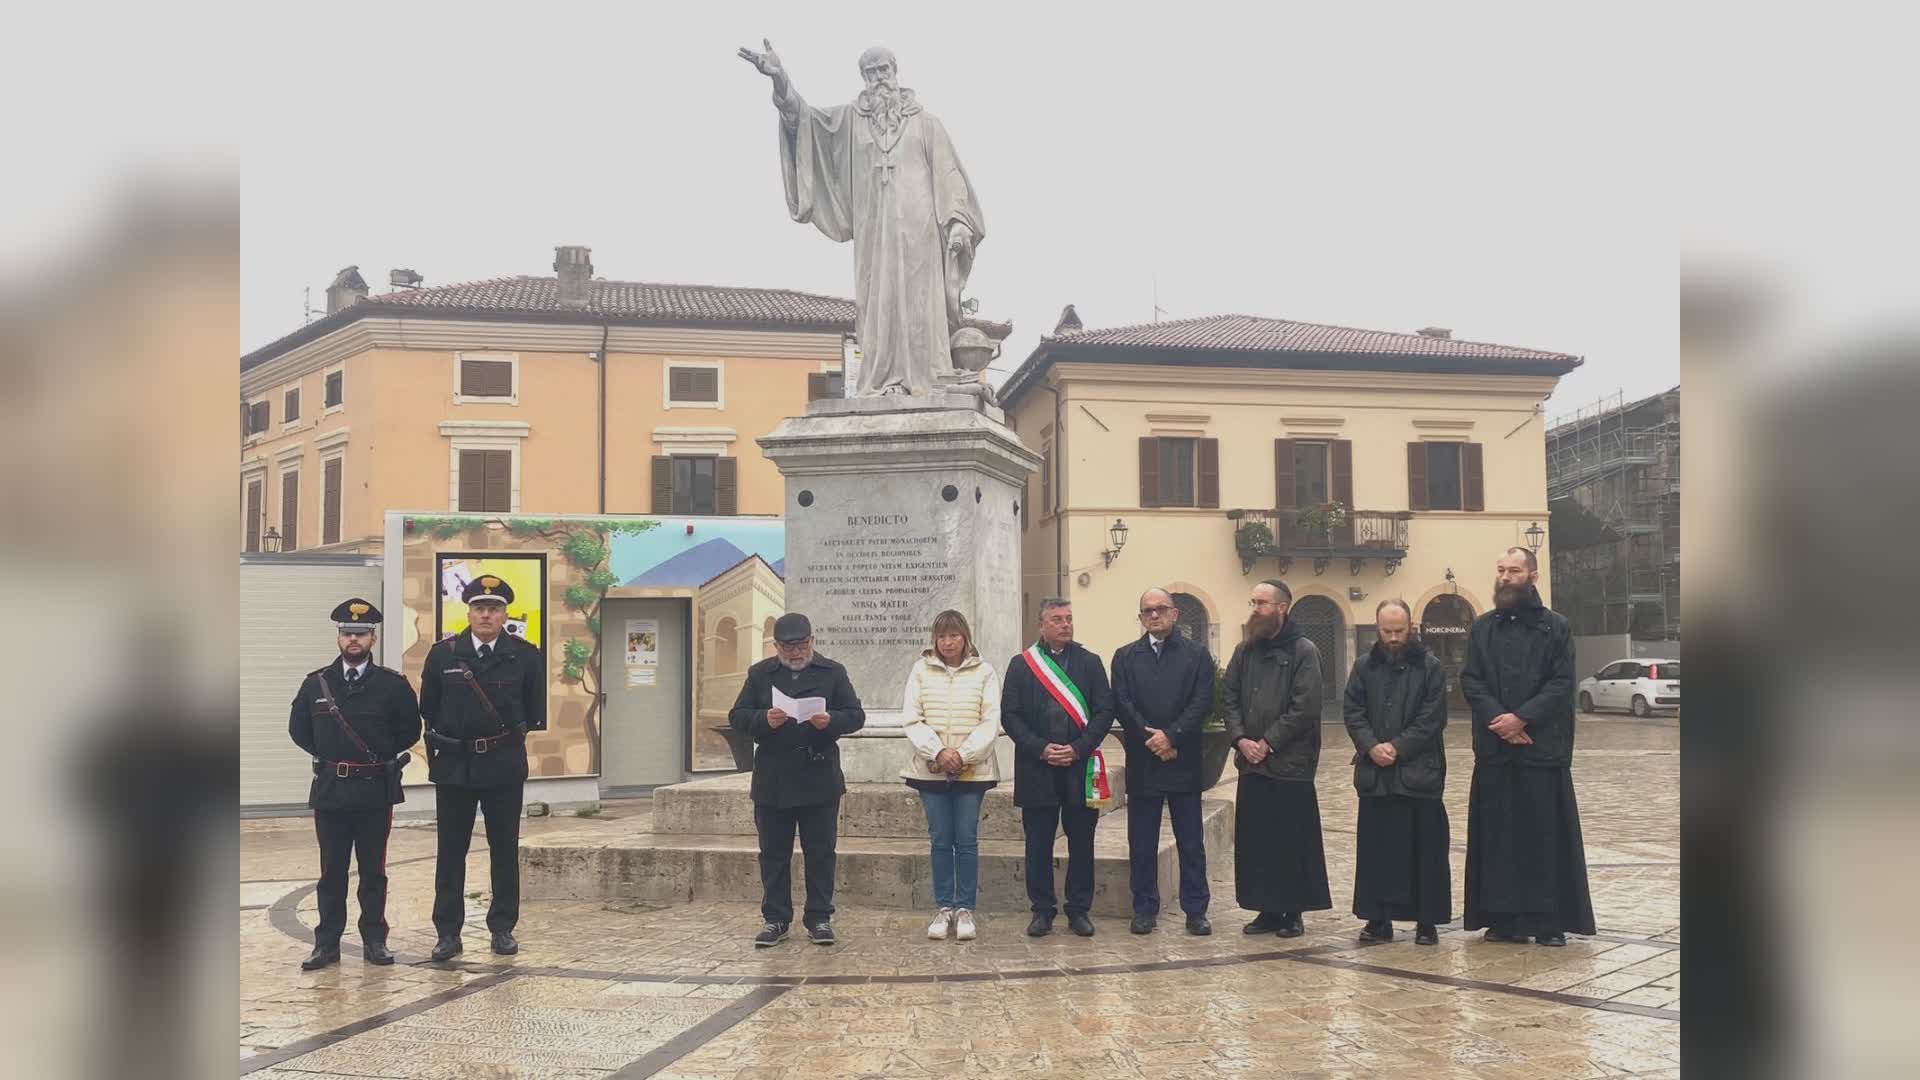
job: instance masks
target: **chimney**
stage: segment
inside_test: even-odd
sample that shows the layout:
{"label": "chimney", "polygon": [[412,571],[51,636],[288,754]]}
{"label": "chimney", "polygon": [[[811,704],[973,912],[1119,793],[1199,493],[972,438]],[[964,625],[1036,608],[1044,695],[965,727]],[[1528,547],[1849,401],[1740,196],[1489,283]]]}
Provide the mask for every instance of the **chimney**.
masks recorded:
{"label": "chimney", "polygon": [[330,315],[342,310],[366,298],[371,290],[358,271],[358,266],[349,266],[339,271],[327,290],[327,313]]}
{"label": "chimney", "polygon": [[1054,336],[1077,331],[1084,329],[1082,321],[1078,315],[1073,304],[1068,304],[1064,308],[1053,331]]}
{"label": "chimney", "polygon": [[1439,339],[1451,339],[1452,329],[1429,326],[1417,331],[1418,336]]}
{"label": "chimney", "polygon": [[558,301],[561,307],[572,309],[586,309],[590,304],[593,268],[590,259],[590,248],[583,246],[556,246],[554,266],[558,282]]}

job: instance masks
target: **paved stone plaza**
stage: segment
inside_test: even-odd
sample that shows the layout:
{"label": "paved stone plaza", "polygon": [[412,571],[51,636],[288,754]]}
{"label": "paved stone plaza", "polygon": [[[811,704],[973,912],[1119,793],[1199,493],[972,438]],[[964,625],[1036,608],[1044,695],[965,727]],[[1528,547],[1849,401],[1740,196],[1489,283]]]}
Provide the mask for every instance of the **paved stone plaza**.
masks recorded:
{"label": "paved stone plaza", "polygon": [[[1326,727],[1319,784],[1335,910],[1307,914],[1304,938],[1245,937],[1227,860],[1212,859],[1214,936],[1188,937],[1170,896],[1157,933],[1133,937],[1121,919],[1099,919],[1097,937],[1024,938],[1024,915],[984,915],[976,943],[926,942],[926,912],[840,910],[838,945],[825,949],[797,940],[756,952],[757,905],[742,903],[525,902],[515,958],[487,952],[483,893],[470,898],[464,963],[429,964],[434,834],[430,824],[397,826],[389,850],[393,967],[366,966],[350,929],[341,965],[308,975],[298,968],[311,947],[317,855],[308,818],[242,822],[240,1071],[252,1077],[644,1077],[749,1080],[948,1076],[1393,1078],[1678,1076],[1679,1060],[1679,722],[1582,717],[1575,766],[1598,933],[1561,949],[1482,943],[1479,934],[1443,928],[1438,947],[1416,947],[1406,924],[1393,944],[1358,946],[1351,904],[1355,805],[1345,730]],[[1460,906],[1470,755],[1458,726],[1449,736],[1455,911]],[[600,818],[529,819],[522,837],[594,827],[631,828],[652,809],[642,800],[609,806]],[[486,886],[484,832],[476,830],[468,889]],[[1100,828],[1120,834],[1125,821],[1111,816]],[[1232,775],[1211,797],[1231,798]]]}

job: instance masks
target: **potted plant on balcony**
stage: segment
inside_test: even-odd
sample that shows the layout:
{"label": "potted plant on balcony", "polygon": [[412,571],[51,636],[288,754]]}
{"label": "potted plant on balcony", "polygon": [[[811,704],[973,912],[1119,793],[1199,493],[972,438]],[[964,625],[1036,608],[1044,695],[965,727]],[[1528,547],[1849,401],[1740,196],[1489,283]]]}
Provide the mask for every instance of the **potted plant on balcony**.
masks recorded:
{"label": "potted plant on balcony", "polygon": [[1233,750],[1225,728],[1223,699],[1224,681],[1224,670],[1217,667],[1213,683],[1212,705],[1208,716],[1202,725],[1203,749],[1201,782],[1203,791],[1218,785]]}
{"label": "potted plant on balcony", "polygon": [[1315,540],[1321,545],[1331,545],[1331,535],[1345,527],[1348,517],[1347,509],[1339,500],[1300,510],[1296,519],[1299,532],[1304,536]]}
{"label": "potted plant on balcony", "polygon": [[1255,560],[1270,553],[1273,548],[1273,533],[1267,525],[1259,521],[1245,520],[1237,528],[1235,534],[1235,544],[1245,573],[1249,570]]}

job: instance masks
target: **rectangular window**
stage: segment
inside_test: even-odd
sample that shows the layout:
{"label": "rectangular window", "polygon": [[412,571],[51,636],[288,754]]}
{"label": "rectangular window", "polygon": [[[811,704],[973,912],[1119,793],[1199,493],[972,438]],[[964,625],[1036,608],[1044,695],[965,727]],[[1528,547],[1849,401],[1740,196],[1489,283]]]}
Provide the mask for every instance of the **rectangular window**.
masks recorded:
{"label": "rectangular window", "polygon": [[511,398],[514,393],[514,363],[509,360],[484,360],[463,358],[460,367],[460,393],[462,397],[475,398]]}
{"label": "rectangular window", "polygon": [[340,406],[343,402],[343,386],[344,374],[341,370],[326,374],[324,385],[324,407],[329,408]]}
{"label": "rectangular window", "polygon": [[264,518],[264,480],[256,479],[247,482],[245,498],[245,545],[243,550],[247,552],[259,552],[261,548],[262,525]]}
{"label": "rectangular window", "polygon": [[1301,508],[1319,507],[1331,501],[1330,488],[1330,448],[1328,443],[1295,440],[1294,445],[1294,470],[1295,506]]}
{"label": "rectangular window", "polygon": [[1159,438],[1158,442],[1159,464],[1159,506],[1195,506],[1196,489],[1195,480],[1195,440],[1188,438]]}
{"label": "rectangular window", "polygon": [[270,422],[270,402],[262,401],[251,403],[247,406],[247,415],[246,434],[250,436],[266,431]]}
{"label": "rectangular window", "polygon": [[459,455],[459,511],[466,512],[511,513],[511,484],[512,450],[462,450]]}
{"label": "rectangular window", "polygon": [[1462,489],[1460,465],[1461,449],[1459,444],[1436,442],[1427,444],[1428,468],[1428,508],[1435,510],[1462,510]]}
{"label": "rectangular window", "polygon": [[286,391],[283,400],[283,423],[292,423],[298,420],[300,415],[300,389],[296,387]]}
{"label": "rectangular window", "polygon": [[297,471],[282,474],[282,493],[280,529],[281,537],[281,552],[291,552],[297,549],[298,511],[299,499],[299,475]]}
{"label": "rectangular window", "polygon": [[338,544],[341,535],[343,458],[335,457],[326,461],[323,466],[322,544]]}
{"label": "rectangular window", "polygon": [[687,403],[717,403],[719,399],[719,369],[707,367],[685,367],[671,366],[669,370],[669,402],[674,404]]}
{"label": "rectangular window", "polygon": [[673,463],[672,513],[709,516],[716,512],[716,491],[715,487],[716,459],[711,457],[675,457]]}

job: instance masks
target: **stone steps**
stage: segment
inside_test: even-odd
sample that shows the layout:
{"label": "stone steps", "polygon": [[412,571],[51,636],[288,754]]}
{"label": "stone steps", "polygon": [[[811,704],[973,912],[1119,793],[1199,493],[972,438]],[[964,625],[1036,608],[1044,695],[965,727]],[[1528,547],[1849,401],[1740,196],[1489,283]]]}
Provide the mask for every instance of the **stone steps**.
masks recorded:
{"label": "stone steps", "polygon": [[[760,901],[757,843],[753,835],[655,831],[643,821],[594,823],[521,843],[522,895],[529,899],[629,899],[657,902]],[[930,857],[922,828],[916,838],[841,835],[837,845],[836,907],[932,910]],[[1027,910],[1023,844],[1016,839],[981,839],[979,911],[1011,914]],[[1096,834],[1094,915],[1123,918],[1131,914],[1127,841],[1124,815],[1107,815]],[[1232,859],[1231,803],[1208,799],[1203,804],[1203,832],[1210,864]],[[1178,870],[1170,826],[1163,825],[1157,856],[1163,917],[1178,918]],[[1064,897],[1066,839],[1058,837],[1053,851],[1057,895]],[[792,861],[795,906],[804,899],[804,863],[797,847]]]}
{"label": "stone steps", "polygon": [[[653,829],[657,834],[754,836],[755,832],[748,774],[731,774],[658,788],[653,795]],[[919,795],[902,782],[850,784],[841,804],[838,835],[843,839],[858,837],[926,840],[927,826]],[[1021,840],[1023,834],[1009,779],[987,793],[983,802],[979,833],[981,840]],[[1118,756],[1109,755],[1108,777],[1118,806],[1125,802],[1125,771]]]}

